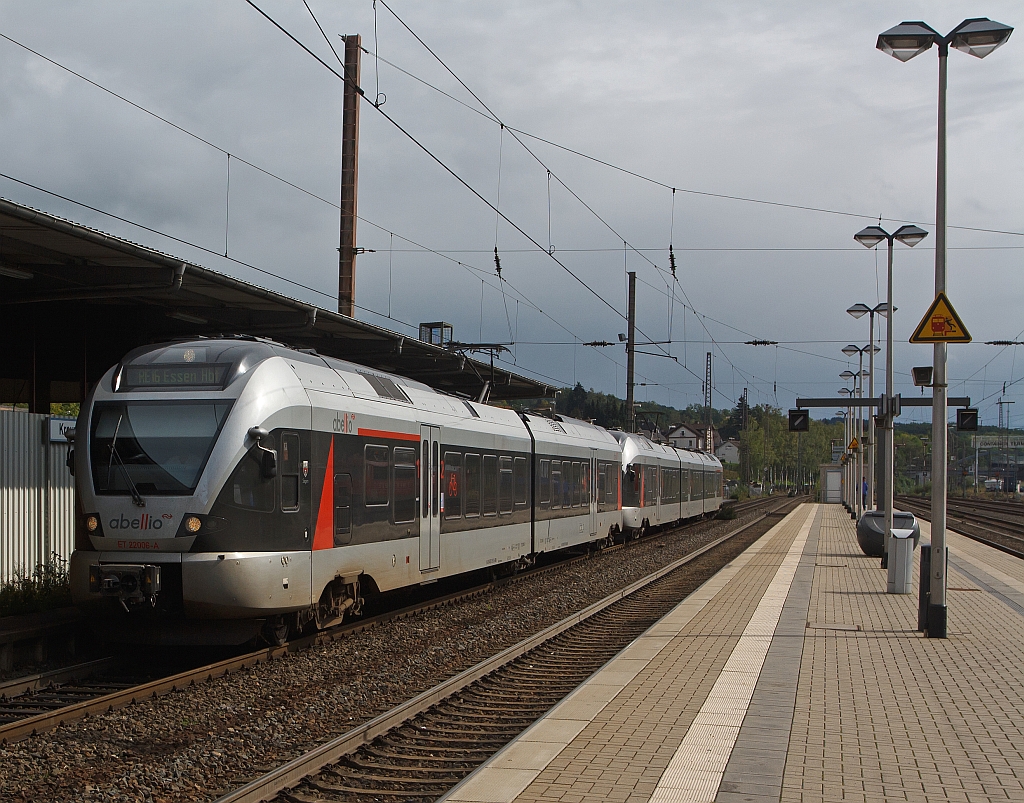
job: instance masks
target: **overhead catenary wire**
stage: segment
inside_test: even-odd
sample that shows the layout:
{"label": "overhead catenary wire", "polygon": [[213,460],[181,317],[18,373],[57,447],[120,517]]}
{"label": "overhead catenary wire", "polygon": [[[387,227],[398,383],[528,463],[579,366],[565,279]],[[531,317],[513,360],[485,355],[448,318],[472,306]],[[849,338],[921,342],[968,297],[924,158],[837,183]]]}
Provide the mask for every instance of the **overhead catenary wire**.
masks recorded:
{"label": "overhead catenary wire", "polygon": [[[229,261],[262,274],[336,301],[334,295],[239,259],[222,254],[213,249],[146,225],[63,194],[52,191],[35,184],[17,178],[1,171],[0,177],[25,187],[81,207],[107,217],[181,244]],[[360,309],[383,318],[389,319],[418,332],[418,327],[367,307],[356,305]]]}
{"label": "overhead catenary wire", "polygon": [[[712,198],[812,212],[871,220],[876,220],[879,216],[861,213],[779,201],[679,187],[667,181],[660,180],[594,156],[506,123],[507,130],[511,133],[520,135],[648,183],[678,192]],[[485,113],[389,60],[380,57],[381,62],[469,110],[496,123],[500,121],[492,114]],[[947,224],[947,228],[968,231],[1016,236],[1024,236],[1024,232]],[[933,222],[887,218],[881,219],[892,222],[934,226]],[[375,55],[370,50],[363,49],[369,55]]]}
{"label": "overhead catenary wire", "polygon": [[[227,160],[231,158],[311,198],[339,210],[339,204],[312,191],[228,150],[184,127],[43,54],[0,32],[0,37],[122,102],[224,155]],[[4,174],[10,180],[131,225],[222,257],[220,253],[183,239],[91,206],[87,204]],[[363,216],[358,216],[360,221],[412,245],[414,251],[431,253],[471,272],[484,273],[482,270],[396,232]],[[270,276],[293,286],[335,299],[334,295],[317,289],[242,261],[227,256],[228,260]],[[376,316],[387,319],[416,332],[418,328],[410,323],[361,305],[356,304],[357,308]],[[505,279],[505,284],[519,295],[524,303],[564,329],[561,324],[541,309]],[[391,247],[391,252],[406,250]],[[335,58],[340,58],[335,50]]]}

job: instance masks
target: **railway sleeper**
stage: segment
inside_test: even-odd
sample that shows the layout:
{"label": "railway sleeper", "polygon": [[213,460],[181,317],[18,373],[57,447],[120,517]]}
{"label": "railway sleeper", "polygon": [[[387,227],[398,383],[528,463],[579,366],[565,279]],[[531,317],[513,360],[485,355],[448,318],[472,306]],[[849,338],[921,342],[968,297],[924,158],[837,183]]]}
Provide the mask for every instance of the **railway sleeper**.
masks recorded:
{"label": "railway sleeper", "polygon": [[[426,794],[406,791],[393,793],[382,790],[367,790],[355,788],[351,789],[339,788],[336,794],[346,795],[346,799],[359,799],[369,797],[374,801],[379,801],[390,797],[404,799],[424,798]],[[325,799],[321,796],[311,797],[296,791],[280,792],[281,798],[290,803],[325,803]]]}
{"label": "railway sleeper", "polygon": [[[432,769],[402,768],[394,767],[392,773],[386,774],[374,774],[363,772],[356,772],[343,776],[339,776],[339,780],[351,784],[355,782],[361,785],[367,785],[380,783],[401,785],[446,784],[450,786],[458,782],[463,776],[462,772],[456,772]],[[315,785],[325,782],[314,779],[310,784]]]}
{"label": "railway sleeper", "polygon": [[[335,794],[344,795],[366,796],[373,795],[376,801],[383,797],[414,798],[437,797],[447,791],[449,787],[445,787],[434,790],[429,789],[413,790],[364,789],[343,787],[323,789],[317,791],[327,791]],[[293,792],[286,794],[285,799],[297,803],[323,803],[323,799],[319,797],[308,797],[300,793]]]}
{"label": "railway sleeper", "polygon": [[[424,759],[448,760],[446,755],[451,753],[451,760],[456,762],[469,764],[474,766],[492,755],[494,751],[484,750],[469,751],[462,749],[447,750],[443,748],[434,748],[418,750],[407,745],[371,745],[366,748],[367,752],[380,758],[402,760],[422,764]],[[395,750],[387,749],[394,746]]]}
{"label": "railway sleeper", "polygon": [[500,747],[507,743],[509,737],[500,734],[490,738],[482,736],[475,738],[468,736],[462,739],[444,735],[422,734],[412,734],[403,732],[398,734],[400,738],[387,741],[388,744],[400,743],[405,744],[411,744],[424,749],[429,749],[434,745],[453,748]]}
{"label": "railway sleeper", "polygon": [[[504,670],[502,681],[514,680],[526,687],[536,687],[551,688],[551,684],[556,684],[556,687],[564,687],[573,682],[573,689],[580,682],[574,678],[588,676],[584,673],[589,667],[580,668],[576,665],[570,668],[562,666],[562,671],[554,673],[552,677],[537,676],[541,673],[533,665],[509,666]],[[571,673],[567,678],[566,672]],[[602,664],[594,664],[598,667]]]}
{"label": "railway sleeper", "polygon": [[487,695],[468,697],[462,697],[456,700],[445,701],[446,704],[464,711],[479,712],[492,712],[500,710],[543,711],[547,702],[555,697],[551,694],[543,695],[516,695],[510,698],[503,698]]}
{"label": "railway sleeper", "polygon": [[[428,780],[442,780],[451,777],[452,770],[445,768],[434,768],[417,765],[410,766],[364,761],[356,754],[345,758],[343,767],[357,773],[377,772],[381,771],[388,772],[399,772],[429,776]],[[339,764],[328,770],[322,770],[320,774],[332,776],[342,780],[350,777],[351,773],[342,772]]]}
{"label": "railway sleeper", "polygon": [[[552,682],[556,683],[558,688],[563,688],[572,682],[572,678],[566,679],[558,677],[552,679],[539,677],[536,672],[532,671],[527,666],[519,667],[511,665],[503,668],[501,677],[493,678],[489,677],[478,680],[474,685],[482,689],[492,689],[503,690],[509,681],[515,681],[517,688],[529,691],[543,690],[552,688]],[[584,666],[581,670],[577,664],[572,667],[573,674],[585,677],[582,673],[590,667]]]}
{"label": "railway sleeper", "polygon": [[537,699],[537,692],[532,691],[529,693],[516,690],[502,694],[498,692],[479,692],[471,694],[463,693],[461,699],[467,703],[480,705],[485,703],[506,705],[521,704],[529,705]]}
{"label": "railway sleeper", "polygon": [[462,726],[458,723],[452,723],[450,718],[431,717],[414,725],[404,726],[420,733],[443,734],[453,738],[459,738],[465,736],[502,738],[522,732],[514,726],[509,727],[503,726],[491,726],[481,723],[475,723],[471,726]]}
{"label": "railway sleeper", "polygon": [[432,756],[436,754],[446,756],[452,754],[459,756],[463,755],[463,751],[481,750],[486,749],[501,741],[493,739],[467,740],[447,740],[443,741],[433,740],[427,740],[425,744],[420,738],[406,737],[398,733],[382,736],[377,744],[398,749],[412,749],[421,751]]}
{"label": "railway sleeper", "polygon": [[[439,706],[439,713],[448,715],[453,721],[465,720],[474,722],[481,721],[489,722],[494,720],[495,716],[501,715],[504,722],[530,722],[537,718],[535,714],[531,719],[530,714],[519,714],[495,708],[488,712],[463,711],[453,707],[445,706]],[[540,709],[541,713],[551,708],[552,704]]]}

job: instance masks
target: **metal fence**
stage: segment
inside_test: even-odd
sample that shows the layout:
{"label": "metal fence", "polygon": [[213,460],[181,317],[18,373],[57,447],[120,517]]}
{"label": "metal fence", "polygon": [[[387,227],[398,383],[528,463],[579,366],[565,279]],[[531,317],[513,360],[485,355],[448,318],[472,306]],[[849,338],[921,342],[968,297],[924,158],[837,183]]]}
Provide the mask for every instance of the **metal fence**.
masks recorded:
{"label": "metal fence", "polygon": [[0,411],[0,583],[31,572],[40,564],[49,563],[54,554],[67,561],[73,549],[75,505],[74,482],[65,464],[68,446],[62,430],[75,424],[73,420],[16,411]]}

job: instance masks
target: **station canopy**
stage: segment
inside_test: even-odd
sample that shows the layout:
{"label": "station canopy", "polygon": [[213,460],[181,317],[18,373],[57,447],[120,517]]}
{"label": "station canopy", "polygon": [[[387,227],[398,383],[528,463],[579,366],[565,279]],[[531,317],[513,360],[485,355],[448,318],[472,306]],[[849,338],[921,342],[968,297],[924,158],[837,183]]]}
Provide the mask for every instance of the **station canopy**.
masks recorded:
{"label": "station canopy", "polygon": [[130,350],[141,345],[180,339],[222,335],[254,335],[414,379],[444,392],[479,398],[487,384],[489,400],[534,399],[553,395],[551,387],[441,346],[382,328],[248,283],[130,241],[0,198],[0,403],[27,403],[33,411],[48,412],[50,402],[80,402],[91,385]]}

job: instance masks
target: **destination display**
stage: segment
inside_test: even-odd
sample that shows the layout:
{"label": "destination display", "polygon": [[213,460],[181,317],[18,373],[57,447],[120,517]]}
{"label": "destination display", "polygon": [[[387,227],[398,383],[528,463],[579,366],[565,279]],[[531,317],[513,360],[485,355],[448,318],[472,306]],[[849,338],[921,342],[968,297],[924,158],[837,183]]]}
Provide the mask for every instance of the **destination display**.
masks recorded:
{"label": "destination display", "polygon": [[193,387],[211,387],[222,388],[230,364],[161,363],[163,364],[127,366],[124,371],[121,389]]}

